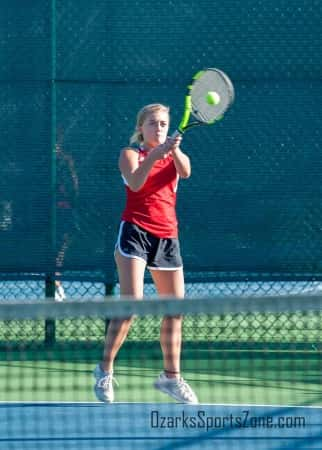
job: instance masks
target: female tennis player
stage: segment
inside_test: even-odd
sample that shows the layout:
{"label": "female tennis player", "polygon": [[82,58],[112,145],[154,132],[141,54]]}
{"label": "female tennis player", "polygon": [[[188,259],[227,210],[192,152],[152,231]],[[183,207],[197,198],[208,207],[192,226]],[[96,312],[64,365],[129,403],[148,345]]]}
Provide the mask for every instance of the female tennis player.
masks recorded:
{"label": "female tennis player", "polygon": [[[120,226],[115,252],[115,259],[118,271],[121,295],[143,298],[144,274],[146,267],[150,270],[158,294],[182,299],[184,295],[184,277],[178,237],[178,229],[175,208],[177,187],[179,178],[189,178],[191,170],[189,157],[180,150],[181,135],[175,138],[168,137],[169,121],[169,108],[160,104],[151,104],[144,107],[138,114],[135,132],[129,143],[137,145],[122,149],[119,160],[119,167],[126,187],[127,199]],[[160,341],[163,354],[164,370],[154,384],[155,388],[169,395],[179,402],[190,403],[198,403],[196,395],[180,374],[181,333],[182,317],[163,317],[160,333]],[[105,402],[114,402],[113,381],[113,363],[119,349],[127,336],[132,319],[110,320],[106,339],[103,360],[93,371],[96,379],[95,392],[98,399]]]}

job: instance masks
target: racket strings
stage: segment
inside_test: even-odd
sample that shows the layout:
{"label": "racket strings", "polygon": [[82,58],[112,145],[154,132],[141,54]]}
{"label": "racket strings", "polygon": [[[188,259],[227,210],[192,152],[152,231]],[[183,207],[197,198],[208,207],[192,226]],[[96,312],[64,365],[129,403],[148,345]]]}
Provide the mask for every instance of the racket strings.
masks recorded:
{"label": "racket strings", "polygon": [[[234,93],[233,86],[228,77],[220,71],[216,69],[208,69],[196,80],[194,82],[191,88],[191,103],[192,107],[191,114],[199,121],[205,123],[211,123],[224,114],[224,113],[231,104],[234,98]],[[207,100],[207,94],[210,92],[216,92],[219,96],[220,99],[218,104],[209,104]]]}

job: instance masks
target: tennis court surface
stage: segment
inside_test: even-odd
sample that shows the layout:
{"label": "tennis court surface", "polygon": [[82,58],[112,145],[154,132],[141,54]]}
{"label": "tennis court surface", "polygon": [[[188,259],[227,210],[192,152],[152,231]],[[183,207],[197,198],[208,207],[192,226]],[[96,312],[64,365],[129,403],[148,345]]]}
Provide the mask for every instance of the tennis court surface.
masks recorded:
{"label": "tennis court surface", "polygon": [[[211,449],[215,448],[226,449],[238,448],[255,449],[322,449],[322,409],[316,408],[219,405],[184,405],[157,403],[117,403],[109,405],[94,403],[30,403],[20,404],[8,403],[0,406],[2,413],[0,447],[11,449],[41,449],[45,448],[52,449],[124,449]],[[18,416],[21,420],[14,426]]]}
{"label": "tennis court surface", "polygon": [[[315,294],[303,295],[193,298],[182,301],[167,299],[78,301],[59,303],[51,301],[23,302],[3,301],[0,305],[0,449],[104,449],[211,449],[322,449],[322,296]],[[162,358],[159,341],[160,320],[165,315],[175,315],[184,314],[182,362],[182,374],[197,393],[200,403],[196,405],[178,404],[153,388],[153,383],[162,369]],[[102,356],[104,337],[107,319],[137,315],[129,336],[116,361],[115,374],[118,384],[115,388],[115,404],[97,403],[93,390],[93,369]]]}

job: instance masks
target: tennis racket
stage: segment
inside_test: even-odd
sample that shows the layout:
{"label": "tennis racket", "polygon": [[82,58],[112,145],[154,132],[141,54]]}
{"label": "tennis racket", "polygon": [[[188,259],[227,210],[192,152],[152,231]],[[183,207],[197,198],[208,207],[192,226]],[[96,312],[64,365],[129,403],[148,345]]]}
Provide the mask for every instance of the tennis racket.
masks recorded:
{"label": "tennis racket", "polygon": [[[234,88],[232,83],[228,76],[221,70],[214,68],[207,68],[207,69],[197,72],[192,79],[191,83],[187,88],[184,105],[184,110],[182,118],[177,130],[173,133],[172,137],[175,137],[198,125],[209,125],[214,123],[218,120],[222,118],[224,114],[234,101]],[[189,121],[192,115],[193,121]]]}

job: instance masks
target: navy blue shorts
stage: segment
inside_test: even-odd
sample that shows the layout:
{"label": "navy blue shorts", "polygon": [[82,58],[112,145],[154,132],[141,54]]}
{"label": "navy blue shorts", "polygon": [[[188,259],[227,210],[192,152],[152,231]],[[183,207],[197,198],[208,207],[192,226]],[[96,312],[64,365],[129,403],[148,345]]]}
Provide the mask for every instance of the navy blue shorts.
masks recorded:
{"label": "navy blue shorts", "polygon": [[125,257],[141,259],[145,261],[149,269],[160,270],[176,270],[182,268],[182,260],[180,250],[179,240],[175,238],[158,238],[142,228],[134,224],[128,222],[122,221],[120,225],[116,248]]}

